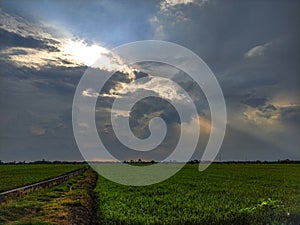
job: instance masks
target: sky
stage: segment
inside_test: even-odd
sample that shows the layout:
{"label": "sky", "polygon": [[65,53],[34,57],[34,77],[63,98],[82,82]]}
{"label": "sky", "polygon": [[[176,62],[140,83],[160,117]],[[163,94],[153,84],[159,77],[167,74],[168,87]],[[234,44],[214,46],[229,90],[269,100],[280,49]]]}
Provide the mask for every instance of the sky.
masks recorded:
{"label": "sky", "polygon": [[[104,144],[120,160],[141,159],[148,160],[162,160],[170,154],[176,145],[180,132],[180,122],[194,123],[195,116],[188,121],[181,121],[173,106],[161,98],[179,99],[181,95],[177,87],[164,83],[158,76],[167,76],[180,85],[189,94],[196,105],[201,128],[201,134],[193,159],[200,159],[211,129],[209,108],[203,92],[187,74],[173,67],[157,63],[146,62],[131,66],[112,63],[110,50],[120,45],[135,41],[148,40],[161,40],[173,42],[189,49],[201,57],[214,73],[224,94],[227,110],[227,128],[223,144],[216,160],[266,160],[291,159],[300,160],[300,65],[299,47],[300,33],[300,2],[295,0],[275,1],[260,0],[246,1],[200,0],[158,0],[140,1],[136,0],[78,1],[32,1],[0,0],[0,161],[67,160],[83,160],[75,141],[72,126],[72,104],[75,91],[79,81],[85,71],[100,55],[104,57],[97,69],[109,71],[120,70],[107,83],[100,94],[87,90],[81,94],[88,98],[98,97],[95,116],[98,133]],[[110,113],[113,101],[126,93],[122,87],[130,85],[130,91],[147,90],[157,96],[145,99],[135,105],[130,115],[130,124],[133,132],[137,137],[144,138],[149,135],[148,123],[151,118],[159,116],[165,120],[168,128],[168,133],[162,144],[153,151],[145,152],[138,152],[128,149],[119,142],[111,127]],[[135,82],[140,77],[147,79],[144,83]],[[165,97],[164,93],[171,90],[171,94]],[[94,160],[105,160],[95,156]]]}

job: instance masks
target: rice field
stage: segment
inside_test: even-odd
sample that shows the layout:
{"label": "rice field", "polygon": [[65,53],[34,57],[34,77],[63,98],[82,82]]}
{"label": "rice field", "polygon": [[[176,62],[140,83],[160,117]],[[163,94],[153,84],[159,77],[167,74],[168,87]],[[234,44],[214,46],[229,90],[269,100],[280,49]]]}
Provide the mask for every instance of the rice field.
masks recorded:
{"label": "rice field", "polygon": [[103,177],[99,177],[95,191],[98,201],[98,217],[101,224],[223,224],[300,224],[300,165],[260,164],[213,164],[205,172],[198,172],[198,165],[187,165],[173,177],[161,183],[153,185],[141,187],[125,186],[117,184],[107,180]]}
{"label": "rice field", "polygon": [[[141,224],[166,224],[237,225],[300,225],[300,164],[213,164],[203,172],[198,172],[198,165],[187,164],[184,168],[172,177],[165,181],[154,185],[138,187],[121,185],[108,180],[100,176],[90,170],[67,181],[56,187],[43,189],[14,198],[9,201],[0,204],[0,224],[93,224],[97,225],[116,224],[132,225]],[[77,169],[86,165],[50,165],[33,164],[29,165],[0,165],[1,177],[0,185],[2,189],[14,187],[38,181]]]}

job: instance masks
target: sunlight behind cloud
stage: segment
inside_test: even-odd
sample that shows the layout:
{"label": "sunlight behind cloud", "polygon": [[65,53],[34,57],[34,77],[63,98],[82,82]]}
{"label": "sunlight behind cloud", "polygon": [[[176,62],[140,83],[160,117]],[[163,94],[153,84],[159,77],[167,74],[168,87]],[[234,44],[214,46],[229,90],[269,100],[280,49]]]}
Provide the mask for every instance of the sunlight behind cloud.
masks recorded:
{"label": "sunlight behind cloud", "polygon": [[67,55],[69,59],[73,60],[77,63],[83,64],[89,66],[93,65],[97,59],[102,55],[100,54],[105,54],[109,53],[109,50],[96,44],[89,46],[85,43],[82,41],[77,41],[69,40],[67,44],[64,46],[63,53]]}
{"label": "sunlight behind cloud", "polygon": [[90,45],[86,44],[83,40],[74,41],[69,39],[64,46],[62,52],[65,58],[75,64],[83,65],[95,68],[98,68],[102,70],[114,72],[119,71],[124,73],[128,75],[131,80],[135,79],[135,74],[138,70],[130,66],[125,64],[122,59],[111,51],[97,44]]}

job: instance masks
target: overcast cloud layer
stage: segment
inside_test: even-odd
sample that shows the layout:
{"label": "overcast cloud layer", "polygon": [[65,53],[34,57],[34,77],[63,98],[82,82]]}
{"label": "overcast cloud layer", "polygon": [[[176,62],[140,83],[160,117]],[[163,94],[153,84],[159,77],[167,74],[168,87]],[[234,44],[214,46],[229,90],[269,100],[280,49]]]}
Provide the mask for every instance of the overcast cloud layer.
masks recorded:
{"label": "overcast cloud layer", "polygon": [[[223,91],[227,106],[228,116],[228,124],[225,139],[217,160],[259,160],[300,159],[300,75],[299,57],[300,23],[300,2],[291,0],[281,1],[168,0],[164,1],[76,1],[9,1],[1,0],[0,8],[0,161],[28,161],[44,159],[51,160],[83,160],[73,137],[71,112],[73,96],[80,78],[88,66],[101,55],[105,60],[98,68],[111,71],[119,69],[122,62],[107,63],[112,59],[109,49],[128,42],[151,39],[171,41],[188,48],[197,54],[205,61],[215,74]],[[147,153],[137,153],[122,146],[117,140],[111,128],[109,113],[113,100],[124,93],[120,93],[121,87],[141,77],[145,77],[150,80],[144,84],[135,83],[135,88],[154,92],[158,97],[162,97],[163,85],[155,75],[168,75],[188,92],[196,104],[202,130],[198,149],[193,158],[200,158],[209,134],[210,124],[210,115],[208,106],[201,89],[183,72],[169,66],[152,63],[142,63],[138,65],[125,67],[110,80],[101,93],[95,93],[91,89],[83,93],[87,97],[99,97],[97,106],[96,119],[99,135],[107,146],[121,160],[126,160],[142,158],[160,160],[167,156],[176,145],[176,138],[180,133],[178,116],[174,108],[159,98],[146,99],[135,106],[130,115],[132,130],[139,137],[146,137],[150,134],[147,125],[150,119],[158,115],[165,119],[169,129],[167,137],[159,148]],[[174,92],[171,97],[175,98],[181,96],[174,87]],[[154,67],[160,74],[154,74]]]}

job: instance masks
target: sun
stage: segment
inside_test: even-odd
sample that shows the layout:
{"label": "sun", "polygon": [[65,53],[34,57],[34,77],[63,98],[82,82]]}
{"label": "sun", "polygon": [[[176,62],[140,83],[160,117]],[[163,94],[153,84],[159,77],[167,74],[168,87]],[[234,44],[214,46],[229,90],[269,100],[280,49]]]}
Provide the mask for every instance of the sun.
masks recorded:
{"label": "sun", "polygon": [[84,41],[77,41],[69,40],[65,45],[63,51],[67,58],[73,61],[77,64],[83,64],[87,66],[92,66],[95,62],[101,55],[110,53],[108,52],[110,51],[101,46],[95,44],[91,45],[87,45]]}

